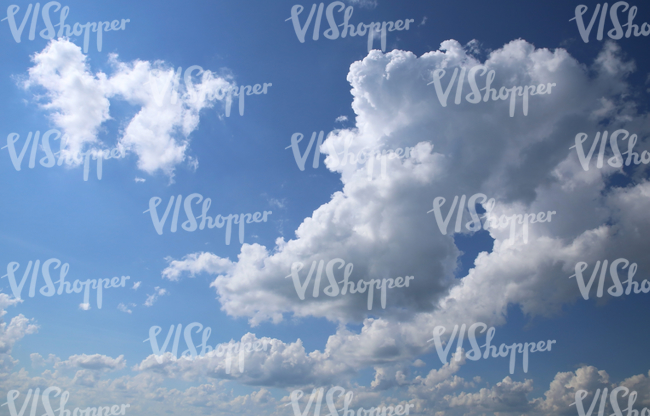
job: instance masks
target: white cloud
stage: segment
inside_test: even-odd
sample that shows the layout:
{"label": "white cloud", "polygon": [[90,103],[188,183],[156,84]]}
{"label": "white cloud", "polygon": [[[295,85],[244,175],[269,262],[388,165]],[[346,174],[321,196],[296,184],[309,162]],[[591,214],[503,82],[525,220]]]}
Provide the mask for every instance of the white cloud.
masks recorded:
{"label": "white cloud", "polygon": [[[67,137],[65,155],[67,163],[76,164],[82,163],[78,153],[85,150],[90,146],[104,147],[97,137],[103,122],[109,119],[109,99],[121,99],[141,108],[138,112],[125,126],[117,146],[137,154],[139,169],[151,174],[160,170],[172,178],[175,166],[187,159],[195,170],[198,166],[198,160],[186,156],[190,134],[198,127],[200,111],[205,108],[212,108],[217,100],[217,93],[235,85],[208,70],[204,71],[200,83],[187,84],[191,76],[184,77],[185,83],[178,83],[174,69],[168,67],[162,62],[137,61],[130,63],[121,62],[115,54],[110,55],[109,61],[114,71],[110,77],[101,72],[93,74],[80,48],[66,39],[51,41],[44,50],[33,57],[34,65],[29,71],[29,79],[24,83],[25,87],[39,86],[45,88],[47,100],[41,106],[51,112],[51,120]],[[165,95],[166,85],[177,85],[177,99],[172,98],[171,86]]]}
{"label": "white cloud", "polygon": [[79,309],[86,311],[90,310],[91,308],[89,303],[82,303],[80,304],[79,305]]}
{"label": "white cloud", "polygon": [[167,294],[168,293],[166,289],[158,287],[154,287],[154,293],[147,295],[147,298],[144,304],[144,306],[151,307],[156,301],[159,297]]}
{"label": "white cloud", "polygon": [[181,275],[185,272],[189,272],[189,277],[194,277],[195,275],[206,271],[213,274],[219,274],[227,271],[232,267],[232,263],[227,259],[223,259],[211,253],[202,252],[187,255],[181,260],[172,260],[169,256],[165,260],[170,264],[162,271],[162,277],[174,281],[178,281]]}
{"label": "white cloud", "polygon": [[344,115],[342,115],[338,117],[335,120],[335,122],[338,122],[342,123],[348,120],[348,117]]}
{"label": "white cloud", "polygon": [[128,309],[134,307],[137,305],[133,303],[129,303],[128,306],[122,303],[120,303],[119,305],[118,303],[117,309],[123,312],[130,314],[132,314],[132,310],[130,309]]}
{"label": "white cloud", "polygon": [[133,285],[132,289],[135,290],[136,290],[140,287],[142,282],[140,281],[136,282],[134,282]]}
{"label": "white cloud", "polygon": [[147,180],[143,178],[136,177],[135,180],[136,183],[140,182],[144,182]]}
{"label": "white cloud", "polygon": [[67,135],[66,148],[64,153],[66,162],[78,164],[82,162],[79,153],[83,151],[86,144],[94,144],[98,142],[97,135],[101,124],[110,118],[109,113],[109,95],[106,75],[100,72],[95,75],[91,73],[87,60],[87,56],[81,53],[81,48],[68,41],[51,41],[41,53],[36,53],[32,58],[35,65],[29,69],[29,78],[25,84],[26,88],[36,85],[43,87],[47,91],[46,96],[49,100],[41,105],[50,112],[51,121]]}
{"label": "white cloud", "polygon": [[[584,173],[571,146],[576,133],[596,128],[602,96],[616,106],[610,130],[622,125],[640,135],[648,131],[647,116],[637,113],[626,79],[634,67],[622,59],[616,43],[604,43],[602,53],[590,67],[580,64],[564,50],[539,49],[520,39],[490,53],[486,62],[478,62],[458,41],[444,41],[440,50],[417,57],[408,51],[370,52],[363,61],[352,63],[348,77],[354,98],[356,127],[334,131],[322,146],[328,168],[340,174],[344,187],[300,225],[293,240],[278,239],[272,250],[257,244],[244,244],[236,262],[208,253],[195,253],[173,262],[162,274],[177,281],[184,272],[215,274],[213,286],[224,311],[234,317],[247,317],[253,326],[265,321],[281,322],[286,315],[322,317],[343,323],[364,322],[358,335],[340,327],[329,339],[325,351],[352,368],[375,366],[377,387],[399,384],[416,356],[432,350],[429,340],[434,323],[450,327],[463,322],[485,322],[489,325],[504,325],[508,305],[518,305],[527,316],[554,316],[566,304],[581,299],[575,281],[569,279],[576,262],[625,257],[648,269],[650,262],[641,250],[649,244],[650,222],[643,212],[650,190],[650,183],[637,177],[629,188],[606,188],[607,179],[616,169],[594,169]],[[430,211],[433,197],[447,197],[446,213],[455,195],[472,195],[480,191],[498,201],[493,213],[507,215],[556,210],[552,222],[530,225],[528,243],[524,245],[520,231],[515,245],[505,246],[510,230],[490,230],[495,241],[492,253],[480,253],[466,277],[454,279],[459,254],[452,232],[442,236]],[[508,101],[441,106],[429,81],[434,68],[472,67],[481,63],[497,72],[493,87],[547,83],[557,83],[551,94],[530,97],[528,116],[523,116],[519,100],[515,117],[509,117]],[[289,275],[293,261],[305,264],[300,276],[304,280],[313,261],[341,258],[354,265],[351,280],[415,275],[409,289],[389,290],[386,311],[376,305],[368,313],[365,294],[312,298],[310,283],[305,300],[299,300]],[[413,158],[388,160],[391,176],[369,178],[363,166],[335,164],[328,148],[341,149],[349,138],[353,141],[349,152],[358,153],[364,146],[372,149],[414,146],[418,150]],[[502,386],[520,397],[529,387],[504,381]],[[461,223],[471,221],[466,211]],[[339,281],[344,271],[334,271]]]}
{"label": "white cloud", "polygon": [[354,6],[356,6],[368,8],[375,8],[378,4],[377,0],[345,0],[349,3]]}

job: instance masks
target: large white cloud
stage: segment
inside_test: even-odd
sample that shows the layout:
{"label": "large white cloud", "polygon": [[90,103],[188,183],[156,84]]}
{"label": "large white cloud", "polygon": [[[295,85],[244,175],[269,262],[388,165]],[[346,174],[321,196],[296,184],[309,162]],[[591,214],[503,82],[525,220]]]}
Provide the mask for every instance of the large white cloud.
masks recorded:
{"label": "large white cloud", "polygon": [[[606,187],[607,178],[617,170],[612,168],[583,170],[572,147],[576,133],[587,131],[593,137],[603,119],[609,120],[608,130],[624,127],[641,135],[647,130],[646,116],[637,112],[626,80],[635,66],[622,58],[616,44],[605,43],[602,52],[590,67],[580,64],[564,50],[537,49],[520,39],[492,52],[485,62],[478,62],[455,41],[444,41],[440,50],[417,57],[408,51],[372,52],[363,60],[352,64],[348,78],[352,88],[356,127],[333,132],[321,147],[324,153],[345,148],[345,142],[351,140],[350,152],[357,154],[365,147],[376,149],[416,146],[414,158],[388,160],[387,175],[368,177],[365,166],[337,164],[333,155],[326,157],[327,167],[340,173],[344,188],[302,222],[293,240],[278,239],[272,251],[260,245],[244,244],[236,262],[207,253],[195,253],[171,263],[162,275],[177,278],[184,271],[212,273],[217,276],[213,283],[224,311],[235,317],[247,316],[252,326],[267,320],[278,322],[286,315],[323,317],[338,322],[362,321],[366,316],[380,316],[380,320],[365,320],[363,332],[354,339],[340,331],[333,337],[351,351],[383,351],[377,344],[391,338],[377,334],[400,334],[389,354],[396,356],[408,346],[412,355],[422,352],[434,323],[449,325],[465,322],[504,323],[507,305],[518,304],[526,314],[550,316],[559,312],[562,304],[575,301],[580,296],[574,279],[569,279],[576,263],[624,257],[646,270],[650,265],[639,249],[647,245],[648,220],[640,213],[648,198],[648,184],[640,178],[625,189]],[[496,243],[491,253],[480,253],[468,275],[458,281],[453,276],[460,253],[453,242],[453,220],[448,234],[442,236],[430,211],[433,197],[446,197],[445,215],[455,195],[471,195],[480,192],[496,199],[495,215],[557,211],[550,223],[530,225],[528,243],[523,245],[520,226],[515,245],[503,244],[510,237],[509,229],[489,230]],[[305,264],[300,277],[305,278],[313,261],[341,258],[354,265],[351,280],[415,275],[410,288],[388,290],[387,312],[376,305],[370,313],[366,307],[367,294],[311,297],[311,283],[304,300],[299,300],[289,276],[293,261]],[[446,86],[454,67],[470,68],[480,64],[497,72],[493,87],[555,83],[551,94],[530,97],[528,116],[523,116],[519,97],[514,118],[509,116],[509,101],[452,104],[442,107],[430,82],[432,69],[447,68]],[[471,221],[466,210],[462,224]],[[335,270],[339,281],[344,271]]]}

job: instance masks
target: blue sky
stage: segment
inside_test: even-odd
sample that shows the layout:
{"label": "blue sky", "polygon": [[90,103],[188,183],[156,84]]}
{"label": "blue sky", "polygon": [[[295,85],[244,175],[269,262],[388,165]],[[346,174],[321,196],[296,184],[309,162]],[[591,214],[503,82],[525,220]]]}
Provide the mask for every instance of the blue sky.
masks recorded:
{"label": "blue sky", "polygon": [[[40,273],[34,298],[27,297],[30,279],[25,284],[22,303],[14,304],[7,276],[0,280],[4,323],[4,345],[0,393],[54,384],[69,391],[81,407],[99,405],[106,390],[113,403],[132,403],[132,411],[180,414],[227,413],[288,414],[283,400],[294,389],[341,385],[355,393],[354,407],[409,400],[418,414],[569,413],[577,385],[592,392],[604,382],[595,369],[609,374],[608,385],[620,383],[638,391],[650,391],[647,333],[638,325],[647,317],[647,293],[583,300],[572,275],[576,262],[588,262],[587,278],[597,260],[624,258],[639,265],[635,282],[648,278],[647,166],[582,170],[572,147],[576,133],[587,132],[589,146],[597,131],[625,129],[640,136],[635,151],[648,149],[646,37],[597,41],[583,42],[573,18],[578,2],[522,2],[345,1],[354,8],[353,24],[414,19],[409,30],[388,33],[386,51],[367,52],[367,36],[332,40],[322,37],[328,22],[323,18],[319,41],[312,40],[313,22],[301,44],[289,19],[293,4],[302,4],[301,25],[313,3],[250,1],[130,2],[61,2],[70,8],[68,23],[130,18],[125,30],[104,33],[102,52],[97,51],[93,32],[87,55],[81,51],[82,37],[47,41],[37,35],[45,27],[39,17],[34,41],[27,40],[31,18],[17,44],[6,20],[0,23],[0,47],[4,53],[0,82],[3,137],[17,132],[19,153],[29,132],[57,129],[73,136],[83,149],[124,147],[125,158],[104,160],[101,181],[91,160],[89,180],[83,181],[83,165],[41,167],[39,149],[34,169],[28,168],[31,144],[17,172],[6,148],[0,150],[2,275],[10,262],[19,262],[18,279],[29,261],[57,258],[70,266],[66,281],[130,276],[125,288],[104,289],[102,309],[97,308],[92,289],[89,311],[79,307],[84,294],[40,295]],[[164,132],[155,129],[181,113],[178,106],[161,109],[148,101],[151,124],[134,125],[152,91],[127,69],[137,61],[148,63],[147,77],[196,64],[227,85],[272,84],[266,94],[246,96],[244,116],[239,115],[237,100],[226,118],[222,101],[204,103],[187,135],[179,122]],[[161,344],[170,325],[194,323],[213,328],[208,345],[238,341],[247,333],[274,341],[271,351],[248,362],[245,372],[232,379],[219,367],[221,359],[185,367],[170,359],[157,368],[147,339],[150,326],[162,326]],[[507,231],[441,235],[430,211],[433,198],[480,193],[497,199],[498,213],[559,212],[550,223],[531,226],[530,242],[503,248]],[[508,374],[508,358],[494,358],[443,367],[429,340],[434,326],[478,322],[497,327],[496,344],[557,339],[552,352],[531,355],[528,373]],[[427,85],[435,68],[450,68],[477,64],[497,70],[495,87],[557,82],[553,94],[530,98],[529,116],[508,117],[507,102],[440,106],[433,85]],[[388,309],[365,309],[366,295],[299,300],[288,276],[292,262],[303,262],[302,278],[313,261],[337,258],[355,264],[354,280],[414,275],[414,287],[388,290]],[[151,197],[160,197],[159,217],[172,196],[197,194],[212,200],[208,216],[273,211],[266,222],[246,224],[243,246],[235,224],[227,246],[224,229],[182,230],[183,207],[176,233],[169,232],[170,217],[159,236],[147,211]],[[317,168],[313,168],[313,146],[301,172],[289,147],[293,133],[303,133],[302,153],[313,133],[322,131],[336,150],[352,137],[352,149],[421,147],[415,162],[390,159],[386,177],[367,180],[363,166],[335,167],[323,147]],[[84,73],[86,85],[70,83],[65,91],[51,85],[74,79],[71,66]],[[635,24],[650,21],[650,7],[638,6]],[[171,163],[155,159],[159,153],[176,152],[185,147]],[[555,379],[570,384],[560,373],[571,373],[572,387],[549,386]],[[481,388],[501,406],[481,401]],[[42,367],[36,354],[57,357]],[[37,332],[20,323],[21,316],[38,326]],[[19,3],[18,23],[29,3]],[[647,392],[637,403],[650,406]],[[57,111],[71,117],[65,122],[54,115]],[[596,3],[588,2],[587,21]],[[208,376],[199,370],[218,366]],[[86,123],[95,124],[84,137]],[[87,364],[94,354],[99,364]]]}

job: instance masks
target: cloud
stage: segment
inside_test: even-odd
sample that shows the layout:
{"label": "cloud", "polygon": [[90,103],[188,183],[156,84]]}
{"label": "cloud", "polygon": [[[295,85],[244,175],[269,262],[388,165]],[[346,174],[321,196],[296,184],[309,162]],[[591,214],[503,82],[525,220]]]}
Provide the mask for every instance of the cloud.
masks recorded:
{"label": "cloud", "polygon": [[155,287],[154,289],[154,293],[147,295],[147,298],[144,304],[144,306],[151,307],[159,297],[168,294],[167,290],[163,288]]}
{"label": "cloud", "polygon": [[378,5],[378,1],[376,0],[344,0],[346,1],[350,4],[354,6],[358,6],[364,8],[374,8]]}
{"label": "cloud", "polygon": [[174,260],[168,256],[165,260],[170,264],[162,271],[162,277],[172,281],[178,281],[181,275],[185,272],[189,272],[189,277],[195,277],[196,274],[207,272],[213,274],[219,274],[227,271],[232,267],[232,263],[227,259],[223,259],[211,253],[202,252],[187,255],[181,260]]}
{"label": "cloud", "polygon": [[[626,80],[635,67],[624,59],[615,43],[604,43],[602,52],[590,66],[582,65],[562,49],[538,49],[523,40],[515,40],[494,51],[481,63],[457,41],[443,41],[441,48],[418,57],[407,51],[371,51],[366,58],[351,65],[348,77],[352,90],[355,127],[333,131],[321,146],[327,168],[339,174],[344,187],[303,221],[292,240],[278,239],[272,249],[256,244],[244,244],[236,262],[210,253],[192,253],[179,260],[170,260],[162,276],[176,280],[187,272],[192,276],[205,271],[215,276],[212,284],[223,311],[234,317],[247,317],[252,327],[266,321],[281,322],[286,316],[323,318],[343,324],[355,322],[364,324],[358,334],[341,327],[329,338],[325,351],[352,368],[374,366],[377,389],[400,384],[414,359],[434,348],[427,341],[435,324],[449,327],[471,321],[503,326],[509,305],[518,306],[526,316],[557,316],[564,306],[582,299],[574,279],[569,279],[577,262],[625,257],[647,270],[650,262],[641,250],[649,243],[650,221],[643,214],[650,185],[639,173],[631,173],[629,186],[620,188],[606,184],[617,168],[583,170],[572,146],[578,132],[597,130],[603,114],[607,114],[610,132],[622,126],[642,136],[648,133],[647,114],[639,113]],[[448,234],[441,234],[433,214],[427,214],[435,197],[442,196],[448,201],[443,210],[446,215],[454,196],[471,195],[481,192],[498,201],[493,211],[496,216],[556,211],[551,222],[531,224],[526,245],[519,228],[514,244],[508,244],[510,229],[488,230],[495,243],[491,252],[479,253],[467,275],[455,278],[460,252],[454,242],[453,221]],[[447,68],[446,86],[454,67],[470,68],[481,64],[497,74],[492,87],[556,83],[552,93],[530,97],[528,116],[523,115],[521,101],[517,101],[516,116],[510,118],[508,101],[453,104],[453,93],[448,107],[442,107],[430,82],[433,69]],[[351,281],[414,275],[410,288],[388,290],[386,310],[376,305],[368,312],[365,293],[333,297],[312,295],[313,281],[308,285],[304,301],[299,299],[289,274],[295,261],[305,265],[299,276],[303,283],[312,264],[338,258],[353,264]],[[342,149],[349,139],[350,150],[416,147],[414,158],[387,160],[389,175],[368,177],[364,166],[338,163],[328,149]],[[503,387],[519,398],[530,386],[503,380]],[[615,106],[602,113],[603,97]],[[471,221],[468,210],[463,210],[461,225]],[[334,269],[337,282],[343,278],[343,270]],[[326,272],[322,272],[321,289],[327,285]],[[486,81],[479,76],[479,88]],[[462,234],[473,235],[463,227]]]}
{"label": "cloud", "polygon": [[287,202],[285,198],[281,199],[283,200],[274,199],[276,198],[271,198],[270,200],[269,198],[269,203],[271,206],[275,206],[279,208],[285,208],[287,204]]}
{"label": "cloud", "polygon": [[120,303],[119,305],[118,303],[117,309],[121,311],[129,314],[132,314],[132,310],[128,308],[134,307],[137,305],[133,303],[129,303],[128,306],[122,303]]}
{"label": "cloud", "polygon": [[79,164],[82,158],[79,153],[83,151],[86,144],[94,144],[98,142],[97,136],[101,124],[105,121],[110,119],[109,112],[109,99],[107,79],[106,75],[100,72],[95,75],[91,73],[87,58],[81,51],[79,47],[68,41],[51,41],[41,53],[37,53],[31,58],[35,65],[29,69],[29,77],[24,86],[28,88],[35,86],[39,86],[45,89],[48,101],[42,104],[43,108],[50,111],[50,117],[52,121],[67,137],[64,153],[65,162]]}
{"label": "cloud", "polygon": [[71,369],[78,368],[96,371],[113,371],[123,369],[127,365],[123,355],[114,358],[99,354],[88,355],[84,354],[80,355],[76,355],[70,356],[67,360],[59,362],[55,364],[55,369]]}
{"label": "cloud", "polygon": [[135,290],[136,290],[140,287],[142,282],[140,281],[136,282],[134,282],[133,285],[132,289]]}
{"label": "cloud", "polygon": [[52,40],[43,51],[33,56],[34,66],[29,69],[29,79],[23,84],[27,88],[38,86],[46,91],[42,107],[50,112],[50,117],[54,125],[62,131],[66,139],[63,153],[67,163],[77,165],[82,162],[79,153],[90,148],[101,148],[105,146],[97,137],[105,121],[110,119],[109,107],[112,101],[122,100],[141,109],[126,123],[118,142],[118,148],[137,154],[137,168],[150,174],[161,171],[172,178],[175,166],[187,160],[195,170],[199,161],[186,155],[189,145],[189,136],[198,127],[200,110],[207,108],[212,108],[216,101],[223,101],[224,92],[235,85],[207,70],[199,73],[202,82],[193,83],[191,73],[183,73],[183,83],[177,78],[174,70],[161,61],[150,62],[137,60],[130,63],[120,62],[116,54],[111,54],[109,60],[113,73],[109,76],[101,72],[92,73],[86,57],[78,46],[67,40]]}
{"label": "cloud", "polygon": [[342,123],[348,120],[348,117],[344,115],[342,115],[338,117],[335,120],[335,122],[338,122]]}

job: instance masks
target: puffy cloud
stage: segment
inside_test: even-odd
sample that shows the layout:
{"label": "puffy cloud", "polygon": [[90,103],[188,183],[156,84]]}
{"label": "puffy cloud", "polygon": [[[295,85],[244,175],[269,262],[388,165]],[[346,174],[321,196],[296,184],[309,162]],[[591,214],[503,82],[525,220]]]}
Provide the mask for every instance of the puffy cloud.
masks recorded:
{"label": "puffy cloud", "polygon": [[[45,101],[41,106],[50,111],[52,123],[64,133],[64,158],[68,164],[78,165],[83,160],[79,152],[96,150],[106,147],[97,137],[104,121],[110,119],[110,99],[120,99],[141,108],[137,114],[126,124],[118,143],[118,148],[135,153],[138,157],[138,168],[150,174],[160,170],[172,178],[175,166],[187,159],[194,170],[199,165],[197,160],[186,156],[190,134],[198,127],[200,111],[205,108],[212,108],[216,101],[224,101],[227,91],[236,85],[228,80],[209,71],[201,71],[199,67],[191,67],[182,74],[169,67],[162,61],[148,62],[139,60],[130,63],[120,62],[116,54],[111,54],[109,60],[113,73],[109,76],[101,72],[93,74],[87,61],[80,48],[68,40],[52,40],[43,51],[33,56],[34,66],[29,69],[29,77],[24,84],[26,88],[40,86],[46,90]],[[201,75],[201,83],[194,83],[192,78]]]}
{"label": "puffy cloud", "polygon": [[[518,304],[526,314],[551,316],[578,297],[577,284],[569,278],[577,261],[594,262],[608,252],[630,257],[638,250],[628,243],[630,235],[616,230],[629,228],[642,248],[648,234],[634,232],[631,227],[648,227],[648,221],[640,212],[631,219],[626,215],[647,200],[646,182],[641,180],[624,189],[606,188],[606,178],[617,170],[610,168],[583,171],[571,146],[576,133],[595,128],[594,117],[604,96],[617,107],[616,127],[624,121],[637,131],[647,130],[628,95],[630,88],[625,80],[634,67],[622,58],[616,44],[607,43],[591,68],[581,65],[564,50],[537,49],[521,39],[492,52],[485,62],[479,62],[456,41],[443,41],[441,49],[417,57],[410,52],[394,51],[384,54],[374,49],[366,58],[351,65],[348,77],[354,98],[352,106],[356,114],[356,128],[338,130],[329,135],[322,147],[328,168],[340,174],[344,187],[300,225],[293,240],[278,239],[272,252],[261,245],[243,245],[237,262],[196,252],[181,261],[182,267],[165,269],[164,275],[178,278],[178,271],[209,271],[217,275],[213,283],[224,311],[235,317],[247,316],[252,326],[266,320],[278,322],[286,315],[323,317],[340,322],[361,321],[371,313],[389,321],[390,333],[403,332],[392,327],[394,321],[424,322],[448,323],[483,321],[492,324],[504,324],[507,304]],[[510,229],[489,229],[495,243],[492,253],[480,253],[472,270],[461,280],[453,278],[460,253],[453,241],[453,221],[446,236],[439,231],[433,214],[428,214],[434,197],[443,196],[448,200],[441,211],[446,214],[455,195],[471,195],[480,192],[497,199],[492,214],[505,215],[556,211],[551,222],[529,225],[526,245],[519,225],[515,231],[515,244],[508,244]],[[368,312],[365,294],[312,297],[310,283],[304,301],[299,299],[289,276],[294,261],[305,265],[299,276],[305,280],[312,263],[337,258],[354,264],[351,280],[415,275],[410,288],[388,290],[387,312],[376,306]],[[523,116],[521,97],[516,102],[515,118],[509,116],[509,101],[453,104],[453,94],[442,108],[433,86],[427,84],[434,69],[447,68],[446,86],[454,67],[469,69],[480,64],[497,74],[492,87],[556,83],[550,94],[529,97],[529,115]],[[417,150],[411,159],[387,159],[389,175],[368,177],[364,167],[342,162],[331,150],[344,148],[347,141],[351,153],[357,154],[365,147],[375,149],[413,146]],[[424,333],[396,341],[424,344]],[[208,259],[224,266],[218,269],[202,265]],[[463,211],[462,225],[472,220],[467,210]],[[612,226],[606,223],[613,215],[618,222]],[[339,281],[344,271],[334,270]]]}
{"label": "puffy cloud", "polygon": [[185,272],[189,272],[190,278],[198,274],[205,272],[212,274],[219,274],[227,271],[232,267],[232,263],[227,259],[223,259],[211,253],[202,252],[187,255],[181,260],[174,260],[169,257],[165,259],[169,264],[162,272],[162,277],[174,281],[178,281],[181,275]]}
{"label": "puffy cloud", "polygon": [[[11,360],[10,354],[12,349],[15,344],[26,335],[37,332],[38,327],[33,320],[27,318],[21,314],[13,317],[8,323],[0,319],[0,359],[3,364],[7,364],[7,360]],[[14,298],[4,293],[0,293],[0,318],[5,316],[7,313],[6,309],[11,306],[18,305],[22,300]]]}
{"label": "puffy cloud", "polygon": [[108,88],[106,75],[100,72],[95,75],[91,73],[87,58],[81,51],[79,47],[66,40],[50,42],[43,51],[33,56],[34,66],[29,69],[29,77],[24,86],[28,88],[35,85],[43,87],[47,91],[46,96],[49,100],[41,106],[51,112],[51,121],[67,135],[66,146],[64,153],[66,162],[80,164],[82,157],[78,154],[83,151],[86,144],[93,144],[98,142],[97,135],[101,124],[110,118],[109,113],[109,101],[107,95]]}

